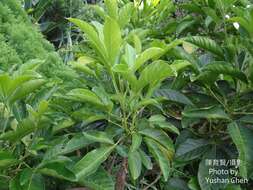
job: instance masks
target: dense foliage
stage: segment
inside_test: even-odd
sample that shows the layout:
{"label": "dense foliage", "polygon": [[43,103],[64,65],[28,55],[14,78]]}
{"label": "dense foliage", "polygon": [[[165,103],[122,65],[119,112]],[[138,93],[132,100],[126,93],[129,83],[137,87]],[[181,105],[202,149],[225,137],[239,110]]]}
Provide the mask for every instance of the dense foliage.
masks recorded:
{"label": "dense foliage", "polygon": [[[190,0],[186,1],[158,0],[131,1],[125,0],[106,0],[95,5],[90,5],[82,1],[47,1],[43,0],[33,1],[4,0],[0,2],[0,177],[0,189],[20,190],[73,189],[78,187],[95,190],[153,189],[176,190],[248,190],[252,189],[253,179],[253,90],[253,4],[246,0]],[[64,61],[32,23],[40,23],[40,29],[57,48]],[[210,179],[220,179],[211,183]],[[229,173],[216,171],[234,171]],[[49,27],[46,31],[43,25]],[[62,54],[67,49],[68,53]]]}

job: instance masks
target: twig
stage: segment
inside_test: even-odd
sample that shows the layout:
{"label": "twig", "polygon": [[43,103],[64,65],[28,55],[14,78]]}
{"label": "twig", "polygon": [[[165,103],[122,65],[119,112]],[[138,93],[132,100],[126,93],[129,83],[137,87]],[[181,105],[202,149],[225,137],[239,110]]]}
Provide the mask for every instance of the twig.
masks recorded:
{"label": "twig", "polygon": [[161,177],[161,173],[159,173],[159,174],[154,181],[144,188],[143,190],[147,190],[151,187],[158,182]]}

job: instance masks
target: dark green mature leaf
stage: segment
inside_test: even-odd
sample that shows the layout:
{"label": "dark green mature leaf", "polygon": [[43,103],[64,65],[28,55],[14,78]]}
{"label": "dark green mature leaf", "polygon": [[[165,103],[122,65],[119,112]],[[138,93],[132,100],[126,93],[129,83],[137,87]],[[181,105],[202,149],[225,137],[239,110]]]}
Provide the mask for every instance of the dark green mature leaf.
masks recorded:
{"label": "dark green mature leaf", "polygon": [[176,162],[185,162],[190,161],[197,158],[201,158],[199,157],[208,150],[210,144],[209,143],[209,142],[203,139],[186,139],[183,143],[179,144],[178,148],[176,150],[175,158]]}
{"label": "dark green mature leaf", "polygon": [[161,150],[159,144],[155,141],[150,138],[145,137],[144,140],[147,145],[149,150],[152,154],[159,165],[160,168],[164,177],[164,178],[166,182],[169,176],[169,169],[170,171],[169,164],[169,160],[165,153]]}
{"label": "dark green mature leaf", "polygon": [[179,178],[173,178],[169,179],[165,185],[164,190],[173,190],[171,189],[176,190],[191,190],[187,187],[187,183],[183,180]]}
{"label": "dark green mature leaf", "polygon": [[135,132],[132,136],[132,143],[130,147],[130,152],[134,152],[140,147],[142,140],[142,136],[140,134],[136,133]]}
{"label": "dark green mature leaf", "polygon": [[20,176],[19,174],[9,182],[9,190],[45,190],[45,183],[43,177],[41,175],[37,174],[32,175],[27,182],[27,183],[21,186],[20,181]]}
{"label": "dark green mature leaf", "polygon": [[152,165],[151,158],[150,159],[149,155],[146,154],[143,150],[140,149],[138,150],[141,158],[142,164],[149,170],[153,168],[153,163]]}
{"label": "dark green mature leaf", "polygon": [[198,174],[198,181],[201,188],[201,190],[219,190],[224,188],[227,184],[225,183],[212,183],[209,181],[213,179],[217,179],[217,178],[221,180],[229,179],[229,176],[225,174],[221,173],[212,172],[211,173],[212,169],[217,171],[218,170],[227,170],[229,169],[225,166],[215,166],[212,164],[208,164],[210,159],[213,164],[213,160],[225,159],[224,158],[224,152],[221,152],[214,147],[213,148],[209,150],[210,151],[206,153],[203,158],[199,165]]}
{"label": "dark green mature leaf", "polygon": [[145,128],[147,129],[144,129],[138,132],[141,134],[153,139],[154,140],[161,144],[166,149],[169,151],[169,157],[172,158],[174,154],[174,147],[173,142],[169,136],[163,131],[158,129],[149,128]]}
{"label": "dark green mature leaf", "polygon": [[84,135],[80,133],[79,133],[75,135],[66,143],[66,144],[63,150],[61,150],[59,154],[66,154],[82,148],[85,147],[90,144],[94,142],[89,140],[85,138],[84,139]]}
{"label": "dark green mature leaf", "polygon": [[233,66],[225,62],[211,62],[202,68],[202,72],[195,78],[198,80],[206,82],[208,84],[210,84],[216,81],[217,80],[219,75],[222,74],[230,76],[233,78],[238,79],[244,82],[244,83],[248,83],[248,80],[245,74],[239,70],[234,68]]}
{"label": "dark green mature leaf", "polygon": [[230,120],[230,117],[226,114],[222,108],[215,106],[210,106],[212,107],[198,108],[188,108],[183,111],[182,114],[184,117],[193,118],[198,118],[215,119],[221,119]]}
{"label": "dark green mature leaf", "polygon": [[95,142],[106,143],[110,144],[114,144],[113,140],[104,132],[100,131],[90,130],[92,131],[84,132],[83,134],[83,138],[89,140],[87,141]]}
{"label": "dark green mature leaf", "polygon": [[193,44],[197,46],[213,53],[221,57],[223,57],[224,56],[222,48],[213,40],[207,37],[197,36],[194,36],[190,37],[186,37],[185,40],[186,41]]}
{"label": "dark green mature leaf", "polygon": [[141,173],[142,165],[141,157],[138,151],[132,151],[134,152],[129,152],[128,157],[128,162],[130,173],[133,179],[135,180],[139,177]]}
{"label": "dark green mature leaf", "polygon": [[29,168],[24,168],[26,169],[23,169],[20,175],[20,181],[19,179],[20,182],[21,187],[22,186],[29,182],[32,177],[33,173],[33,170]]}
{"label": "dark green mature leaf", "polygon": [[95,172],[96,173],[89,175],[91,176],[85,177],[79,180],[79,183],[85,186],[95,190],[114,190],[115,188],[115,183],[113,177],[101,167]]}
{"label": "dark green mature leaf", "polygon": [[153,115],[149,118],[149,122],[155,126],[156,127],[158,127],[164,130],[165,130],[175,133],[179,135],[180,134],[179,129],[169,122],[165,120],[167,119],[164,116],[160,115]]}
{"label": "dark green mature leaf", "polygon": [[46,164],[41,168],[37,171],[40,172],[42,174],[54,177],[61,179],[63,179],[71,181],[76,181],[76,177],[74,173],[69,169],[66,167],[65,163],[61,162],[53,162],[55,163],[50,163]]}
{"label": "dark green mature leaf", "polygon": [[73,169],[74,169],[74,173],[75,173],[78,179],[80,179],[95,173],[98,168],[107,158],[114,149],[115,148],[115,144],[114,146],[103,147],[93,150],[85,155],[80,161],[76,163]]}
{"label": "dark green mature leaf", "polygon": [[165,100],[181,103],[187,105],[193,105],[193,104],[190,99],[183,94],[178,91],[170,89],[159,89],[155,91],[154,96],[154,97],[159,98],[161,98]]}
{"label": "dark green mature leaf", "polygon": [[13,165],[18,163],[18,161],[11,153],[4,151],[0,150],[0,168],[7,168]]}
{"label": "dark green mature leaf", "polygon": [[253,136],[253,130],[248,128],[245,126],[241,126],[239,125],[235,122],[228,124],[228,132],[236,146],[239,153],[240,165],[239,167],[241,176],[245,178],[249,177],[253,175],[253,164],[252,166],[253,160],[253,144],[252,140]]}

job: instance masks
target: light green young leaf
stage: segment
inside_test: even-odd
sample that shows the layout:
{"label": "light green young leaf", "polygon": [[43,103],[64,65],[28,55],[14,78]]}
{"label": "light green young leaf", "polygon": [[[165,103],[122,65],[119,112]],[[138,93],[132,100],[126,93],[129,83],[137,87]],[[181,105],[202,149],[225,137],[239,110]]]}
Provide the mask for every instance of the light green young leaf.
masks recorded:
{"label": "light green young leaf", "polygon": [[152,47],[148,49],[147,49],[139,55],[138,56],[134,65],[132,69],[133,71],[134,72],[138,70],[143,64],[149,60],[156,58],[159,56],[161,56],[164,52],[164,50],[162,48]]}
{"label": "light green young leaf", "polygon": [[86,22],[79,19],[73,18],[68,18],[69,21],[73,23],[81,29],[86,35],[88,39],[97,51],[97,52],[104,60],[106,57],[106,53],[104,45],[104,43],[100,41],[97,31],[94,28],[94,27]]}
{"label": "light green young leaf", "polygon": [[105,0],[105,4],[108,12],[108,14],[110,17],[115,19],[116,21],[118,17],[118,5],[117,0]]}
{"label": "light green young leaf", "polygon": [[119,53],[122,41],[120,28],[118,24],[113,18],[107,17],[105,21],[104,28],[104,43],[106,48],[108,59],[110,63],[109,65],[114,65]]}
{"label": "light green young leaf", "polygon": [[129,23],[129,22],[132,16],[133,10],[134,8],[133,3],[128,3],[122,7],[119,12],[119,16],[118,21],[122,29],[123,28]]}

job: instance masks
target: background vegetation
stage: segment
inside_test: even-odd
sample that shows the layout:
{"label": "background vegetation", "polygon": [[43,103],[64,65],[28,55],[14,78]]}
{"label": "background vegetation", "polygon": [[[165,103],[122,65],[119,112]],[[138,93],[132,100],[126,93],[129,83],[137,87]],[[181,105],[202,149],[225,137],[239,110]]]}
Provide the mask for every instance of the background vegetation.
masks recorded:
{"label": "background vegetation", "polygon": [[[70,0],[2,0],[0,4],[0,166],[0,189],[23,190],[91,189],[96,190],[153,189],[164,190],[252,190],[253,170],[253,98],[253,4],[247,0],[187,0],[183,1],[161,0],[118,0],[92,1]],[[238,169],[238,179],[248,179],[247,183],[208,183],[206,178],[233,179],[234,175],[213,174],[208,171],[212,168],[218,170]],[[218,166],[209,166],[208,161],[219,162]],[[232,161],[238,161],[237,166],[233,166]],[[220,164],[224,159],[227,164]]]}

